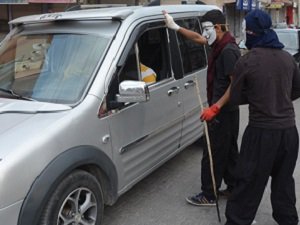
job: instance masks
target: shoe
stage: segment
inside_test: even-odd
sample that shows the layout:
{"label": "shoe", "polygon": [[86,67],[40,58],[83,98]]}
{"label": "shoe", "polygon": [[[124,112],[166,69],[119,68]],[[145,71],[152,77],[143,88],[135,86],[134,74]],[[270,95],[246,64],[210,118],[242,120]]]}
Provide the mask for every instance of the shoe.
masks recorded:
{"label": "shoe", "polygon": [[206,197],[202,192],[194,196],[187,197],[186,200],[188,203],[196,206],[215,206],[216,204],[216,200],[211,198]]}
{"label": "shoe", "polygon": [[228,189],[220,190],[218,192],[218,196],[221,197],[227,198],[231,195],[232,191],[227,188]]}

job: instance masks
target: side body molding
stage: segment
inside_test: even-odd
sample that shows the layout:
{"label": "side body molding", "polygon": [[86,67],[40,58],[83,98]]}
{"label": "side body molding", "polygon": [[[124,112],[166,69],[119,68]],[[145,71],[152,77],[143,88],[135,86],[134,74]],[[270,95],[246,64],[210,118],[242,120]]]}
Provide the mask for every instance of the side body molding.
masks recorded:
{"label": "side body molding", "polygon": [[109,194],[112,198],[113,203],[117,198],[117,188],[118,182],[116,170],[110,158],[101,151],[91,146],[79,146],[68,150],[57,156],[41,173],[34,182],[25,199],[21,209],[19,218],[18,225],[37,225],[43,210],[55,188],[66,175],[77,168],[84,168],[84,166],[95,166],[100,169],[107,179],[109,189],[111,189]]}

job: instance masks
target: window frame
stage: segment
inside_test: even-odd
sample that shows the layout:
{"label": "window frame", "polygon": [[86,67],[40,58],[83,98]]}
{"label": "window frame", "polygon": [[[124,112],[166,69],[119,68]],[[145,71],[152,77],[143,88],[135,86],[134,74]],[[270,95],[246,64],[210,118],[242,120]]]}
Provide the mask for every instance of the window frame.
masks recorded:
{"label": "window frame", "polygon": [[[206,68],[208,64],[207,51],[207,45],[202,45],[194,43],[190,40],[186,39],[187,42],[190,42],[194,44],[192,45],[197,45],[201,46],[203,54],[202,56],[204,60],[204,64],[202,66],[187,72],[185,72],[184,65],[183,56],[182,51],[180,47],[180,40],[178,32],[176,32],[176,36],[178,49],[180,58],[181,59],[182,73],[182,77],[184,77],[194,73],[198,71],[200,71]],[[202,34],[202,27],[200,22],[200,18],[196,16],[191,16],[193,17],[184,17],[175,19],[175,22],[179,24],[184,23],[185,20],[194,20],[198,25],[198,29],[199,27],[200,34]],[[185,27],[188,29],[190,29],[190,27]],[[183,39],[186,37],[182,37]]]}
{"label": "window frame", "polygon": [[134,53],[136,56],[136,58],[139,80],[141,80],[141,70],[138,65],[140,61],[139,49],[138,45],[138,41],[145,32],[155,29],[160,29],[165,30],[165,35],[166,47],[165,51],[168,70],[169,76],[163,79],[149,85],[150,90],[164,84],[169,82],[174,79],[174,73],[172,69],[170,44],[169,31],[166,27],[164,21],[153,21],[149,22],[145,22],[138,24],[132,32],[130,37],[117,63],[117,68],[110,82],[107,94],[105,100],[107,106],[107,110],[122,109],[128,106],[134,104],[138,103],[124,104],[115,102],[113,108],[110,103],[115,101],[115,96],[118,92],[116,89],[112,91],[112,86],[117,85],[117,89],[120,83],[120,76],[126,64],[126,61],[133,47],[134,47]]}

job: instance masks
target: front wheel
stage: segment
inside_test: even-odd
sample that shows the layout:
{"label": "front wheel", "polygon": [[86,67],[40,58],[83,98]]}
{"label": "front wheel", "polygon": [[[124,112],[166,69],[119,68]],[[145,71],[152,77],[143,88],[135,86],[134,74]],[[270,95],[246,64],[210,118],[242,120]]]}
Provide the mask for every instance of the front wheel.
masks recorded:
{"label": "front wheel", "polygon": [[46,206],[44,210],[39,224],[42,225],[100,225],[102,220],[103,214],[103,207],[104,209],[102,190],[100,185],[96,178],[88,172],[80,170],[76,170],[63,179],[59,184],[56,189],[51,196],[49,201]]}

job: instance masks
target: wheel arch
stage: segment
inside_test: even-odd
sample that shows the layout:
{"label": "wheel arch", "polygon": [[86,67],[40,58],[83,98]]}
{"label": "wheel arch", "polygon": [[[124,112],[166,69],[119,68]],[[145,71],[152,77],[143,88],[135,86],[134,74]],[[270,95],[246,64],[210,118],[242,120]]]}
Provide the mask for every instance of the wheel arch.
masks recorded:
{"label": "wheel arch", "polygon": [[77,169],[81,169],[92,173],[100,183],[102,188],[103,193],[104,203],[111,205],[118,199],[117,191],[118,179],[116,169],[110,158],[102,151],[92,146],[80,146],[69,149],[56,157],[56,158],[49,163],[33,183],[23,202],[18,221],[18,225],[37,225],[40,217],[46,204],[57,184],[68,174]]}

